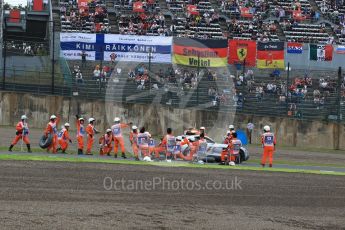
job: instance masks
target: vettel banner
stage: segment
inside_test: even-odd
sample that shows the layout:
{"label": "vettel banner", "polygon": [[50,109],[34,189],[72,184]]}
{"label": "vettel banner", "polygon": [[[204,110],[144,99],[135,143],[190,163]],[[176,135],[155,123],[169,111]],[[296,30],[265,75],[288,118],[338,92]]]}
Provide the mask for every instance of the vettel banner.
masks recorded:
{"label": "vettel banner", "polygon": [[284,42],[258,42],[257,47],[257,67],[260,68],[271,68],[275,69],[276,68],[281,69],[285,68],[284,59]]}
{"label": "vettel banner", "polygon": [[229,56],[228,63],[230,64],[234,64],[241,63],[241,64],[245,63],[246,66],[255,66],[256,64],[256,41],[244,40],[229,40]]}
{"label": "vettel banner", "polygon": [[184,38],[174,38],[173,47],[173,62],[177,64],[198,67],[196,66],[205,67],[223,67],[227,65],[227,50],[228,52],[227,44],[227,40],[204,40]]}

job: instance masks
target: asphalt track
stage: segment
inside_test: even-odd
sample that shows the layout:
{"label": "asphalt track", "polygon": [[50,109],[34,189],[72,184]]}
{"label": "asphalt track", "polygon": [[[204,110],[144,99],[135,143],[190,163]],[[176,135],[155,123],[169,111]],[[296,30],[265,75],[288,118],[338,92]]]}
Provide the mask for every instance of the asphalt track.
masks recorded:
{"label": "asphalt track", "polygon": [[[112,164],[51,162],[23,161],[0,161],[0,217],[1,229],[195,229],[345,229],[345,177],[337,176],[229,170],[218,170]],[[133,181],[143,182],[133,187]]]}

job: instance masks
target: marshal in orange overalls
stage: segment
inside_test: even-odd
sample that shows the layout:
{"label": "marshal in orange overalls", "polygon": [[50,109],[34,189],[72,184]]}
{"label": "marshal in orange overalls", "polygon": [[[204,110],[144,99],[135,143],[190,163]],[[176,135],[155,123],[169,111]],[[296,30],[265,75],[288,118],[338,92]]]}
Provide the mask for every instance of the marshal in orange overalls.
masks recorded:
{"label": "marshal in orange overalls", "polygon": [[63,153],[65,153],[65,152],[67,149],[69,145],[72,141],[69,135],[68,128],[70,128],[65,126],[59,133],[58,136],[58,142]]}
{"label": "marshal in orange overalls", "polygon": [[58,138],[57,134],[58,134],[57,126],[59,122],[59,118],[55,117],[57,116],[52,115],[49,123],[48,123],[44,133],[45,133],[45,136],[48,136],[48,134],[52,135],[52,142],[49,147],[48,145],[47,152],[49,152],[52,148],[52,153],[54,153],[54,155],[57,151]]}
{"label": "marshal in orange overalls", "polygon": [[84,124],[84,120],[83,118],[79,118],[78,114],[76,117],[77,117],[76,125],[77,129],[77,134],[78,150],[78,155],[82,155],[83,154],[84,144],[84,136],[86,132],[85,131]]}
{"label": "marshal in orange overalls", "polygon": [[270,132],[265,132],[262,136],[261,140],[263,148],[263,154],[261,163],[264,168],[268,156],[269,159],[269,166],[272,167],[273,163],[273,157],[276,143],[276,139],[274,134]]}

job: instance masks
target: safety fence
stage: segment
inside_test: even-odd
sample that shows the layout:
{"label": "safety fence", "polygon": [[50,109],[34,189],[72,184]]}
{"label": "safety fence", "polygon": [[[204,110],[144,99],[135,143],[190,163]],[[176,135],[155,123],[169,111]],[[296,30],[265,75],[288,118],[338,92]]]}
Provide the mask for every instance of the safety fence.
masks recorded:
{"label": "safety fence", "polygon": [[[210,79],[208,74],[216,69],[210,70],[206,68],[191,68],[187,70],[198,72],[198,84],[194,85],[172,81],[163,81],[158,73],[162,69],[172,68],[172,66],[157,64],[152,64],[148,80],[143,84],[133,79],[129,79],[128,74],[129,66],[118,73],[115,68],[108,78],[100,79],[93,78],[92,73],[94,62],[87,62],[89,71],[83,71],[84,77],[79,79],[71,73],[70,68],[79,62],[69,63],[62,59],[59,63],[60,68],[55,75],[53,88],[51,72],[39,72],[14,69],[7,69],[6,73],[10,76],[5,79],[5,86],[0,81],[0,86],[5,90],[25,92],[44,95],[51,94],[61,95],[81,99],[114,101],[122,103],[149,104],[173,107],[213,111],[219,111],[268,116],[290,117],[294,119],[319,120],[338,122],[344,122],[343,115],[345,111],[345,94],[342,74],[335,70],[304,70],[291,68],[291,70],[274,73],[267,71],[254,72],[252,76],[246,76],[246,80],[242,84],[232,71],[218,74],[216,79]],[[210,94],[210,88],[215,89],[219,95]],[[274,85],[273,90],[268,90],[268,84]],[[291,87],[298,88],[295,92]],[[101,63],[106,66],[111,63]],[[287,84],[289,91],[285,92]],[[304,93],[305,84],[307,89]]]}
{"label": "safety fence", "polygon": [[[345,99],[344,94],[339,94],[337,78],[332,74],[328,80],[329,86],[325,89],[321,89],[316,85],[319,80],[313,82],[315,90],[310,90],[305,95],[299,94],[283,93],[287,78],[281,78],[277,80],[267,77],[262,77],[253,88],[249,88],[248,82],[244,85],[237,85],[236,81],[220,77],[216,80],[210,80],[205,72],[201,69],[199,81],[196,87],[188,87],[183,88],[177,83],[170,83],[162,84],[156,76],[152,75],[145,88],[139,87],[141,85],[132,80],[128,80],[127,73],[119,74],[114,74],[104,81],[94,80],[90,77],[86,77],[81,81],[75,78],[70,78],[70,73],[60,74],[56,76],[55,83],[53,89],[51,83],[52,79],[50,73],[13,70],[12,77],[6,78],[5,85],[1,81],[0,86],[3,90],[12,91],[16,91],[44,95],[52,94],[73,97],[77,99],[104,100],[124,103],[159,104],[163,106],[170,106],[183,109],[188,108],[212,111],[227,111],[246,114],[287,117],[286,116],[297,119],[333,121],[344,122],[343,115],[345,112]],[[259,86],[265,86],[273,82],[276,86],[279,92],[274,91],[270,92],[259,92],[255,89]],[[220,94],[218,100],[208,92],[211,87],[215,88]],[[287,81],[291,83],[296,80],[291,79]],[[319,96],[313,94],[315,93],[319,94]]]}

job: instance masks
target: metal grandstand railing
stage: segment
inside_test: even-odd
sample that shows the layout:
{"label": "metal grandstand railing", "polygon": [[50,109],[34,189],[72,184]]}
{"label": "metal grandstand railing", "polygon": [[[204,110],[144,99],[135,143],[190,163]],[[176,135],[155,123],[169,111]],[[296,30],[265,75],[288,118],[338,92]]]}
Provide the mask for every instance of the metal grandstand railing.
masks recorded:
{"label": "metal grandstand railing", "polygon": [[[124,69],[118,75],[115,70],[106,83],[91,79],[92,69],[95,62],[91,65],[87,64],[88,71],[83,72],[83,81],[78,82],[70,71],[71,64],[60,58],[58,65],[60,70],[56,72],[53,91],[52,86],[51,71],[33,71],[13,69],[6,69],[7,75],[5,85],[1,84],[2,89],[46,95],[51,94],[66,96],[73,96],[77,99],[102,100],[126,103],[152,104],[166,106],[212,111],[230,111],[242,114],[248,114],[270,116],[289,117],[295,119],[320,120],[345,123],[345,93],[341,86],[343,82],[343,77],[340,71],[303,70],[293,69],[288,72],[283,70],[279,76],[270,76],[269,72],[255,73],[254,86],[249,87],[248,84],[237,85],[236,81],[227,76],[226,78],[220,77],[216,80],[209,80],[204,69],[197,70],[200,78],[198,87],[180,90],[177,84],[161,84],[155,75],[162,66],[154,63],[150,75],[150,86],[146,85],[146,89],[140,90],[135,82],[128,79],[128,70]],[[291,86],[297,79],[305,79],[307,76],[312,78],[312,84],[305,96],[297,95],[291,95],[285,92],[286,85]],[[259,96],[255,89],[258,86],[265,86],[273,81],[279,89],[279,94],[267,92]],[[221,91],[227,99],[225,103],[215,102],[208,93],[209,87],[214,87]],[[321,78],[327,79],[329,86],[325,89],[320,89],[319,84]],[[314,90],[319,90],[321,95],[318,101],[314,99]],[[241,98],[233,91],[241,92]],[[153,84],[157,84],[158,89],[153,89]],[[281,100],[280,96],[285,96],[285,100]]]}
{"label": "metal grandstand railing", "polygon": [[66,81],[61,77],[61,73],[56,73],[56,78],[55,82],[54,93],[52,90],[51,81],[52,83],[51,76],[51,71],[44,72],[42,71],[38,71],[23,69],[15,69],[17,68],[12,69],[7,68],[6,73],[11,77],[6,77],[5,81],[0,81],[0,88],[4,91],[12,91],[42,95],[49,95],[53,93],[56,94],[56,95],[69,96],[71,95],[71,85],[70,81]]}
{"label": "metal grandstand railing", "polygon": [[[308,93],[303,96],[299,95],[282,94],[278,94],[266,92],[263,96],[258,96],[256,92],[248,90],[248,85],[235,86],[236,90],[242,93],[241,101],[238,96],[234,96],[231,92],[232,86],[228,80],[218,79],[217,81],[209,80],[204,74],[196,89],[186,89],[181,92],[175,84],[170,84],[168,89],[158,82],[155,78],[151,78],[151,84],[157,83],[158,88],[149,90],[147,85],[146,90],[139,90],[138,85],[131,80],[127,80],[127,72],[123,71],[120,75],[114,74],[107,82],[100,82],[92,79],[88,76],[84,77],[84,81],[77,84],[75,80],[73,90],[80,98],[107,100],[128,103],[157,104],[181,108],[189,108],[213,111],[235,111],[239,113],[272,116],[278,116],[289,117],[299,119],[313,119],[331,121],[337,121],[345,122],[342,115],[345,111],[345,95],[341,95],[342,74],[335,71],[294,70],[289,73],[289,78],[285,72],[278,77],[272,77],[256,75],[255,79],[260,79],[256,85],[266,85],[271,82],[282,85],[279,90],[283,90],[286,85],[290,86],[297,78],[303,79],[309,76],[313,78],[312,84],[309,88]],[[227,103],[218,103],[214,104],[214,100],[208,95],[208,89],[213,86],[225,92],[228,97]],[[325,89],[319,89],[319,82],[321,77],[328,78],[329,86]],[[319,100],[315,100],[313,89],[321,91]],[[282,95],[286,97],[284,101],[279,100]]]}

